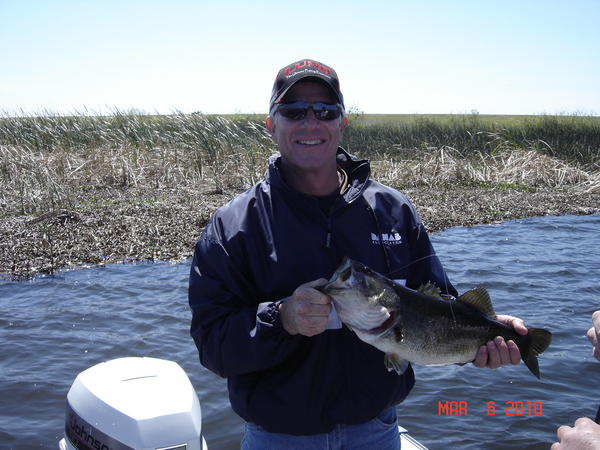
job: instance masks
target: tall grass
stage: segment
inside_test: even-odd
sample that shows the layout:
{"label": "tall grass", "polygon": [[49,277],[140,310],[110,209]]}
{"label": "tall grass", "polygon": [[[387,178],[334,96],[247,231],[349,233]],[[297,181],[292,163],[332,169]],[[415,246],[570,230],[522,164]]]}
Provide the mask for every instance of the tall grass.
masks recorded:
{"label": "tall grass", "polygon": [[246,186],[254,183],[264,175],[266,157],[273,152],[272,142],[265,129],[252,122],[236,122],[223,117],[209,117],[198,115],[147,116],[136,114],[117,113],[106,117],[75,116],[71,117],[46,116],[0,119],[0,178],[3,188],[0,193],[0,203],[6,211],[15,211],[24,214],[71,206],[76,200],[79,188],[94,186],[147,186],[157,188],[197,184],[206,185],[214,192],[221,192],[229,186]]}
{"label": "tall grass", "polygon": [[392,154],[412,154],[415,150],[438,149],[444,146],[458,149],[464,154],[471,152],[491,153],[512,148],[536,149],[545,154],[571,162],[597,168],[600,160],[600,117],[578,116],[482,116],[477,114],[465,115],[396,115],[384,116],[355,114],[350,116],[350,124],[345,133],[345,144],[353,151],[371,154],[383,151]]}
{"label": "tall grass", "polygon": [[[262,123],[264,117],[228,117],[178,113],[162,116],[116,111],[108,116],[88,116],[81,114],[68,117],[45,114],[34,117],[0,117],[0,214],[29,214],[74,207],[80,200],[82,189],[100,186],[149,187],[153,188],[204,185],[214,192],[220,192],[229,187],[248,187],[264,175],[266,157],[276,150]],[[344,136],[344,144],[350,152],[372,159],[375,174],[396,187],[447,183],[512,185],[517,186],[575,186],[587,192],[600,192],[600,118],[571,116],[489,117],[474,115],[454,116],[375,116],[352,114]]]}
{"label": "tall grass", "polygon": [[[584,164],[598,164],[600,157],[600,117],[578,116],[484,116],[476,114],[462,115],[370,115],[355,113],[349,115],[349,125],[344,134],[344,145],[353,152],[367,156],[383,152],[399,155],[429,148],[453,147],[463,152],[492,152],[498,149],[515,148],[533,148],[555,157]],[[268,136],[262,125],[264,117],[259,115],[233,116],[208,116],[197,114],[147,115],[118,111],[108,116],[58,116],[47,113],[33,117],[0,117],[0,144],[22,146],[30,150],[51,151],[57,148],[75,149],[127,145],[146,149],[176,147],[206,151],[208,158],[218,158],[216,148],[255,145],[256,136],[262,145],[269,145]]]}

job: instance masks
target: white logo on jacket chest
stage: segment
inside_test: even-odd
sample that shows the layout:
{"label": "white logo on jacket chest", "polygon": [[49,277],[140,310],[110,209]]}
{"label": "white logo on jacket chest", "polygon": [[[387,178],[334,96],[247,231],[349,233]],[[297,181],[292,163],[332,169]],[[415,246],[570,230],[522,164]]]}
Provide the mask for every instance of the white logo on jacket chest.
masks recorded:
{"label": "white logo on jacket chest", "polygon": [[379,235],[375,233],[371,233],[371,239],[373,244],[394,245],[398,245],[402,243],[402,236],[398,233],[393,231],[389,233],[382,233]]}

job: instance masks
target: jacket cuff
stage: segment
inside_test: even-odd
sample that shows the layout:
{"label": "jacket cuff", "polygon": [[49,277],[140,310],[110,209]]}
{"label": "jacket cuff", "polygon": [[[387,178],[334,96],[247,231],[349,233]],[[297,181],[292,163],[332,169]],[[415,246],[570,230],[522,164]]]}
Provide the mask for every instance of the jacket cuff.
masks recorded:
{"label": "jacket cuff", "polygon": [[252,333],[253,337],[256,334],[275,333],[279,334],[285,332],[280,317],[279,305],[283,302],[287,300],[287,298],[274,302],[263,302],[258,305],[256,319],[256,326]]}

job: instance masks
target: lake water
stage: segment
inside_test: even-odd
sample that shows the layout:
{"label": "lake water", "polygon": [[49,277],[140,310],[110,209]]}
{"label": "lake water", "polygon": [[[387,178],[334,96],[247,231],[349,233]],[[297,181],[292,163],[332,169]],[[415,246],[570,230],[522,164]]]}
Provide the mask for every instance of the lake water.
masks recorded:
{"label": "lake water", "polygon": [[[496,312],[521,316],[529,326],[546,327],[554,333],[552,345],[540,358],[541,381],[534,377],[523,364],[494,370],[480,369],[471,366],[415,367],[418,382],[406,401],[398,407],[400,422],[415,437],[430,448],[501,449],[547,449],[554,440],[557,425],[570,424],[579,416],[594,416],[600,402],[600,364],[591,355],[591,348],[585,336],[593,310],[600,309],[600,215],[533,218],[496,225],[451,229],[431,236],[437,251],[459,292],[481,285],[490,291]],[[0,448],[55,448],[63,435],[65,398],[75,375],[98,362],[126,356],[147,356],[175,360],[184,368],[196,389],[202,404],[204,435],[211,449],[238,449],[243,423],[229,408],[225,381],[200,366],[189,332],[190,313],[187,303],[188,263],[120,264],[65,272],[24,282],[0,281]],[[462,402],[469,415],[438,415],[438,402]],[[495,402],[495,415],[488,413],[487,402]]]}

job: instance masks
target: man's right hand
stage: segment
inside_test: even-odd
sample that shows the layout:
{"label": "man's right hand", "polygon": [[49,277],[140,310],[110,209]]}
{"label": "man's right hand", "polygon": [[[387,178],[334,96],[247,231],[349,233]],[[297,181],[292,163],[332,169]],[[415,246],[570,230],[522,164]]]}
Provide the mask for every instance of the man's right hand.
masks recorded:
{"label": "man's right hand", "polygon": [[318,279],[299,286],[288,300],[280,304],[280,319],[285,330],[292,335],[299,334],[310,337],[322,333],[327,327],[329,314],[331,310],[331,297],[314,288],[327,284],[327,279]]}

